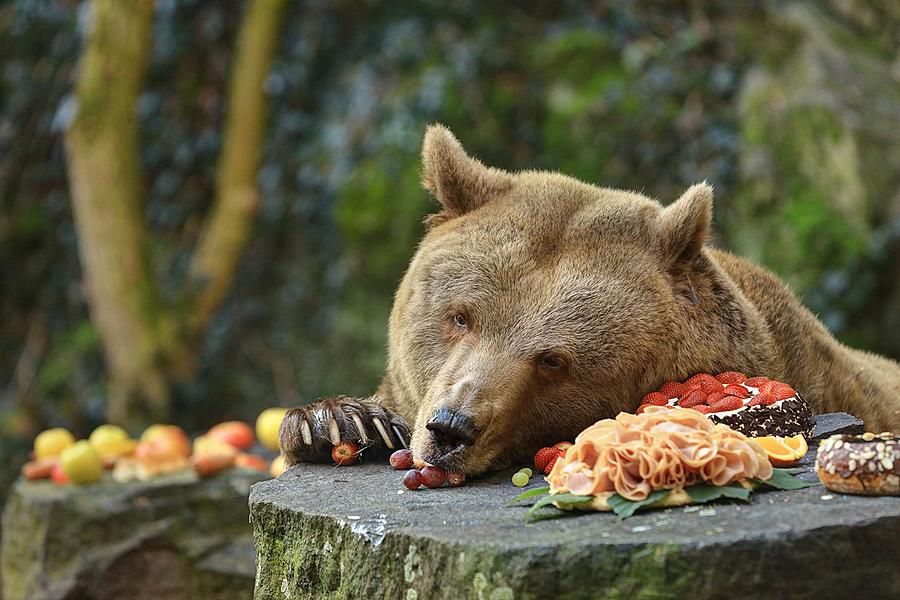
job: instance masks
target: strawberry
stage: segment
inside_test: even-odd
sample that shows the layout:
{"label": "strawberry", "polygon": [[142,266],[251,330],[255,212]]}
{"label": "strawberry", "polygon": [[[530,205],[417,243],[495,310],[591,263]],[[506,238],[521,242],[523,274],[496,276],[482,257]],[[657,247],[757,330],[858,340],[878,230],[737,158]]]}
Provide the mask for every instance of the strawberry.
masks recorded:
{"label": "strawberry", "polygon": [[700,390],[691,390],[678,403],[680,407],[689,408],[706,403],[706,395]]}
{"label": "strawberry", "polygon": [[703,381],[714,381],[718,383],[716,379],[712,375],[704,373],[700,373],[692,376],[685,382],[688,386],[692,386],[696,384],[702,384]]}
{"label": "strawberry", "polygon": [[690,407],[693,410],[695,410],[704,414],[711,412],[711,407],[707,405],[703,404],[702,404]]}
{"label": "strawberry", "polygon": [[722,391],[718,391],[720,392],[715,392],[710,394],[706,396],[705,401],[706,405],[711,405],[721,400],[728,395]]}
{"label": "strawberry", "polygon": [[728,411],[738,409],[742,407],[743,403],[742,399],[735,396],[727,396],[715,404],[710,406],[710,412],[714,413],[717,412]]}
{"label": "strawberry", "polygon": [[737,384],[744,383],[747,379],[746,375],[742,373],[733,371],[727,371],[714,376],[718,381],[723,384]]}
{"label": "strawberry", "polygon": [[674,381],[669,381],[662,386],[659,391],[661,393],[669,399],[674,398],[679,398],[687,392],[688,390],[686,385],[682,383]]}
{"label": "strawberry", "polygon": [[552,447],[558,450],[564,454],[573,444],[572,442],[565,441],[556,444]]}
{"label": "strawberry", "polygon": [[644,396],[642,400],[641,404],[649,404],[662,406],[667,404],[669,398],[665,395],[659,392],[651,392]]}
{"label": "strawberry", "polygon": [[765,393],[772,393],[773,389],[776,387],[783,385],[782,383],[774,380],[770,380],[762,384],[759,388],[760,392]]}
{"label": "strawberry", "polygon": [[777,400],[773,395],[762,393],[754,395],[748,404],[748,406],[767,405],[773,404]]}
{"label": "strawberry", "polygon": [[725,387],[723,391],[725,395],[734,396],[744,399],[749,398],[750,395],[747,389],[740,385],[734,384],[730,384]]}
{"label": "strawberry", "polygon": [[701,381],[701,385],[700,389],[706,394],[716,393],[722,391],[723,385],[719,382],[713,379],[705,379]]}
{"label": "strawberry", "polygon": [[769,393],[774,396],[776,400],[785,400],[793,397],[796,395],[796,391],[793,388],[786,384],[781,384],[772,387]]}
{"label": "strawberry", "polygon": [[747,386],[752,387],[759,388],[766,383],[770,381],[768,377],[756,377],[748,379],[744,382]]}
{"label": "strawberry", "polygon": [[558,456],[558,449],[554,447],[543,447],[534,455],[534,465],[538,471],[543,471],[550,461]]}
{"label": "strawberry", "polygon": [[561,457],[559,456],[554,456],[548,462],[543,470],[545,474],[549,475],[551,471],[556,463]]}

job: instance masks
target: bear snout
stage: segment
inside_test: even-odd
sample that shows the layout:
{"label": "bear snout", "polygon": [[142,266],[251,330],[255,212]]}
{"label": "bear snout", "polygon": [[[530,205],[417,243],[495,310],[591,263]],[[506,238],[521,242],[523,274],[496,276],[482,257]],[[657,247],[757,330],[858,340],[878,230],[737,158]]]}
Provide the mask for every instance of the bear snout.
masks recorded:
{"label": "bear snout", "polygon": [[426,423],[426,427],[430,432],[436,450],[441,454],[446,454],[456,449],[460,446],[468,446],[474,443],[478,435],[478,430],[471,417],[461,411],[444,407],[436,410]]}

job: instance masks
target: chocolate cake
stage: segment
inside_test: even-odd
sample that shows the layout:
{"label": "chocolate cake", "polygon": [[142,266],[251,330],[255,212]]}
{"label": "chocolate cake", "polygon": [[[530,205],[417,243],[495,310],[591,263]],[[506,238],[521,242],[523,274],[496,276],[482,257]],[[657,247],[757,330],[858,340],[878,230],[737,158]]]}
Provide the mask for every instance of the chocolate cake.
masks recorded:
{"label": "chocolate cake", "polygon": [[711,421],[724,424],[750,437],[771,436],[793,436],[799,434],[810,437],[814,426],[814,420],[809,404],[790,385],[763,377],[747,378],[742,373],[726,372],[715,376],[704,374],[696,375],[684,382],[669,382],[662,386],[659,391],[647,394],[636,412],[640,413],[647,405],[663,405],[690,408],[706,414]]}

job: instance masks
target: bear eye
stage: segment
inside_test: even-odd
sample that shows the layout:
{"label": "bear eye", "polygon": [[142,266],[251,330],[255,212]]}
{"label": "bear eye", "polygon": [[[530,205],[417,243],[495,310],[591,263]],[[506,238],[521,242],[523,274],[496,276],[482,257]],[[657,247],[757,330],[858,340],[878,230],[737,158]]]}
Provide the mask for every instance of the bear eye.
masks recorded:
{"label": "bear eye", "polygon": [[456,327],[463,330],[467,328],[468,324],[468,320],[464,314],[460,313],[453,314],[453,322]]}
{"label": "bear eye", "polygon": [[544,367],[553,370],[559,370],[565,367],[565,361],[560,355],[549,353],[541,356],[540,359],[540,364]]}

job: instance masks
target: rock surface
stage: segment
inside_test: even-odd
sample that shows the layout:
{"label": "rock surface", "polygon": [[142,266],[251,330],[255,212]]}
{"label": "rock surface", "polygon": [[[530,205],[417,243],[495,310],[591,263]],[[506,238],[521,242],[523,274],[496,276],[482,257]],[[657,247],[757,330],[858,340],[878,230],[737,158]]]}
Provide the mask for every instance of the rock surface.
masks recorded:
{"label": "rock surface", "polygon": [[245,599],[251,595],[255,570],[251,533],[248,522],[247,496],[252,483],[262,478],[258,472],[237,469],[202,481],[191,472],[170,475],[147,483],[118,484],[108,480],[89,486],[56,486],[48,482],[17,481],[11,493],[3,514],[2,553],[0,557],[4,600],[35,600],[64,598],[93,599],[181,599],[198,598],[218,600]]}
{"label": "rock surface", "polygon": [[[900,579],[896,561],[900,553],[900,499],[893,497],[860,497],[831,493],[820,485],[797,491],[756,491],[750,503],[721,503],[645,512],[623,521],[611,514],[592,513],[525,524],[526,506],[505,506],[520,490],[510,485],[510,471],[470,482],[464,487],[408,492],[401,485],[402,472],[393,471],[385,463],[347,467],[300,465],[277,479],[253,485],[250,502],[258,564],[255,598],[472,598],[496,600],[517,598],[742,597],[899,597]],[[813,482],[814,448],[801,463],[807,469],[799,477]],[[542,478],[534,477],[528,487],[543,486]]]}

